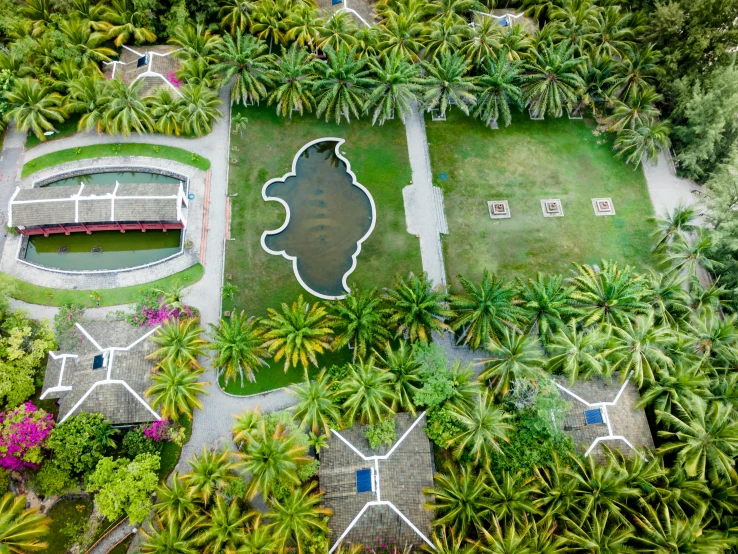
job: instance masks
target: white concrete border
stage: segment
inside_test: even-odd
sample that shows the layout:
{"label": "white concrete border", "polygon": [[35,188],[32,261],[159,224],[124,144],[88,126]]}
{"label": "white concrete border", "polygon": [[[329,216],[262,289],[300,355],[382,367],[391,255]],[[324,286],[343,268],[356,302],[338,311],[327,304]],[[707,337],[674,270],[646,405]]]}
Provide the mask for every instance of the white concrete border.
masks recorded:
{"label": "white concrete border", "polygon": [[371,225],[366,234],[358,241],[356,250],[352,257],[352,265],[342,278],[342,285],[347,294],[351,292],[347,282],[348,276],[355,270],[357,263],[357,258],[361,251],[361,245],[373,232],[376,221],[376,207],[372,196],[368,189],[359,183],[351,168],[350,162],[340,152],[340,148],[346,139],[335,137],[324,137],[308,142],[294,156],[292,164],[292,170],[281,177],[269,180],[262,186],[262,197],[264,201],[275,201],[280,203],[286,211],[285,221],[278,229],[270,231],[264,231],[260,240],[263,249],[268,253],[274,255],[280,255],[293,262],[293,271],[298,281],[305,290],[319,298],[327,300],[341,300],[347,295],[332,296],[319,293],[310,288],[302,279],[297,268],[297,257],[288,255],[285,251],[274,251],[266,246],[266,237],[280,234],[290,223],[290,209],[287,203],[280,198],[268,196],[267,190],[272,183],[285,182],[288,178],[296,176],[296,165],[305,150],[314,145],[324,142],[336,142],[335,153],[341,161],[346,164],[346,172],[352,177],[352,184],[365,193],[369,200],[371,208]]}

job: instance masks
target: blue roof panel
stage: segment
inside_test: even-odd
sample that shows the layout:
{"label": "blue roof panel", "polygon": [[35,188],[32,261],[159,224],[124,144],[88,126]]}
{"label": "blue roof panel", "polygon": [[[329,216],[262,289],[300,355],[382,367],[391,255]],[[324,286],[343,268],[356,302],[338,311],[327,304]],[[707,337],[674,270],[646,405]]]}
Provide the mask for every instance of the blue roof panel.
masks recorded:
{"label": "blue roof panel", "polygon": [[356,487],[358,493],[366,492],[370,492],[373,490],[372,483],[371,469],[356,470]]}

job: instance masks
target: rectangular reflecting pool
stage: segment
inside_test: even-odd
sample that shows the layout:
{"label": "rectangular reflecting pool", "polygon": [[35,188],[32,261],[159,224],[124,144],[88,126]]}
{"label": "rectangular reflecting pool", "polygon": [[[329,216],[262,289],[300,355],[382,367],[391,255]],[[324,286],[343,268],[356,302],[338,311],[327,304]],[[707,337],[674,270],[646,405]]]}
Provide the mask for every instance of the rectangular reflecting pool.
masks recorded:
{"label": "rectangular reflecting pool", "polygon": [[114,184],[117,182],[123,184],[160,184],[179,183],[180,179],[156,173],[142,172],[111,172],[107,173],[98,173],[76,176],[58,180],[44,185],[45,186],[79,186],[81,182],[87,185],[100,184]]}
{"label": "rectangular reflecting pool", "polygon": [[170,230],[166,232],[158,231],[130,231],[123,233],[116,231],[103,231],[90,234],[80,233],[51,235],[47,237],[40,235],[29,237],[25,257],[26,261],[50,268],[74,271],[79,270],[113,270],[134,267],[157,261],[177,253],[180,248],[181,230]]}

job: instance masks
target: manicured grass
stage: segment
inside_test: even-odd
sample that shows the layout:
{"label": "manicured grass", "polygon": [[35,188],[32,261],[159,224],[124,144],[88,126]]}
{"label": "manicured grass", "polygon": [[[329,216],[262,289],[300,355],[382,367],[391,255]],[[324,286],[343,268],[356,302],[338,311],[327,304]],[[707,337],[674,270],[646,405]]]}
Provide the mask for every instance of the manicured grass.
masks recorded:
{"label": "manicured grass", "polygon": [[92,501],[87,498],[60,499],[49,511],[48,515],[51,519],[50,531],[47,536],[46,540],[48,547],[40,552],[47,554],[64,554],[74,542],[92,512]]}
{"label": "manicured grass", "polygon": [[47,137],[45,141],[41,141],[32,131],[28,132],[25,148],[28,150],[40,144],[62,138],[70,136],[78,132],[77,131],[79,120],[79,116],[75,116],[55,126],[57,131],[54,135]]}
{"label": "manicured grass", "polygon": [[[74,290],[50,289],[27,283],[7,274],[0,274],[0,280],[11,286],[8,294],[12,297],[29,303],[50,306],[60,306],[74,302],[79,303],[86,307],[97,307],[96,301],[91,298],[92,290]],[[203,266],[199,263],[187,269],[165,278],[141,285],[137,285],[112,289],[101,289],[97,291],[100,295],[99,306],[111,306],[131,303],[136,301],[140,291],[145,288],[156,288],[165,290],[171,288],[176,284],[188,286],[200,280],[204,271]]]}
{"label": "manicured grass", "polygon": [[227,301],[223,309],[244,309],[249,314],[264,316],[267,307],[279,308],[279,302],[292,302],[301,294],[312,299],[296,280],[289,260],[266,253],[259,242],[263,231],[277,229],[285,220],[285,209],[276,202],[264,202],[261,196],[262,185],[271,178],[280,177],[290,170],[294,155],[306,142],[323,137],[343,137],[346,141],[341,147],[360,183],[370,191],[376,204],[376,225],[372,235],[363,243],[356,270],[349,276],[349,285],[361,287],[383,287],[391,285],[395,274],[406,274],[411,271],[421,272],[421,265],[418,239],[406,232],[402,190],[411,180],[404,127],[399,120],[375,127],[368,122],[358,121],[339,126],[316,119],[313,114],[303,117],[279,118],[272,108],[252,107],[245,110],[249,123],[242,137],[232,136],[229,194],[239,194],[232,199],[231,236],[236,240],[227,242],[226,273],[233,275],[233,284],[239,288],[234,302]]}
{"label": "manicured grass", "polygon": [[[593,135],[594,123],[586,121],[574,121],[566,118],[532,121],[525,115],[516,115],[510,127],[493,131],[454,110],[445,122],[426,122],[435,185],[443,188],[450,235],[443,236],[446,267],[454,289],[458,291],[458,273],[477,282],[485,268],[506,277],[529,277],[538,272],[567,272],[572,262],[597,263],[603,258],[644,267],[651,265],[649,234],[653,227],[646,220],[653,212],[643,173],[614,158],[610,137]],[[490,220],[487,205],[488,200],[508,200],[512,219]],[[612,197],[617,216],[598,217],[594,215],[591,198]],[[559,197],[563,206],[564,218],[543,218],[540,200]],[[448,173],[446,182],[439,179],[440,173]]]}
{"label": "manicured grass", "polygon": [[210,160],[192,152],[177,147],[153,145],[140,143],[122,143],[120,144],[104,144],[81,147],[77,149],[67,149],[41,156],[24,164],[22,171],[22,178],[40,170],[71,161],[110,156],[144,156],[167,159],[192,166],[202,170],[210,169]]}

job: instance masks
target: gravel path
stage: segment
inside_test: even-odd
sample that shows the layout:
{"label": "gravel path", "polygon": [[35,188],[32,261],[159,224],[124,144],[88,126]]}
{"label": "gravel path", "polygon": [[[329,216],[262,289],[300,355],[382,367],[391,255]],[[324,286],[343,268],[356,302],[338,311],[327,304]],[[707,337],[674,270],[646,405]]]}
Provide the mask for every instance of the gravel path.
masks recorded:
{"label": "gravel path", "polygon": [[695,190],[702,192],[703,187],[688,179],[680,178],[671,173],[666,153],[661,151],[655,164],[644,160],[643,169],[647,183],[649,195],[656,215],[661,216],[665,215],[667,210],[671,212],[679,205],[688,205],[696,204],[699,200],[699,196],[691,192]]}

